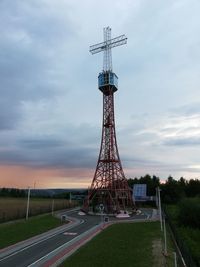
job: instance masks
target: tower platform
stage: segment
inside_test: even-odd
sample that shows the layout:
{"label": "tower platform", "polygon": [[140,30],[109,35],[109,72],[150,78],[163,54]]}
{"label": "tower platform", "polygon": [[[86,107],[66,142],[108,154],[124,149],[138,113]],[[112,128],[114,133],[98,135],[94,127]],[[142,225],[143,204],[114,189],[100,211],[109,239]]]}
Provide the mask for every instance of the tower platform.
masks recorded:
{"label": "tower platform", "polygon": [[106,95],[110,94],[112,90],[113,93],[117,91],[118,89],[118,78],[116,74],[110,71],[104,71],[100,73],[98,77],[98,86],[100,91]]}

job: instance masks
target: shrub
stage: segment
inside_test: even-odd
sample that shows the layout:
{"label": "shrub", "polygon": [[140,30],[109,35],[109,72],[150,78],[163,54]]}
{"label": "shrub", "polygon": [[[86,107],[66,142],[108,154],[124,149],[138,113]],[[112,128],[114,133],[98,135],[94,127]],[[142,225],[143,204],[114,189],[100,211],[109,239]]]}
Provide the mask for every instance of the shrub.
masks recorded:
{"label": "shrub", "polygon": [[200,228],[200,198],[186,198],[181,201],[180,201],[178,205],[179,207],[178,223],[181,225],[187,226],[195,228]]}

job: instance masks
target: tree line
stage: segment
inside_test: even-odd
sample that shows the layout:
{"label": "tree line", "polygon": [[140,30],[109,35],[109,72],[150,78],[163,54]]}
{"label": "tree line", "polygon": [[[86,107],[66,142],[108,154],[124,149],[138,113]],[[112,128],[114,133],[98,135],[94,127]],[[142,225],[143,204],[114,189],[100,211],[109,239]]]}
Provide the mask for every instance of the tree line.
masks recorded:
{"label": "tree line", "polygon": [[182,177],[181,178],[177,180],[175,179],[171,176],[168,177],[165,183],[160,183],[160,178],[154,175],[152,177],[148,174],[144,176],[142,176],[139,178],[129,178],[128,181],[129,186],[132,188],[134,184],[147,184],[147,196],[155,196],[156,194],[156,188],[160,186],[161,192],[161,197],[163,202],[167,204],[177,203],[179,201],[184,198],[189,197],[200,197],[200,180],[196,179],[192,179],[188,180]]}
{"label": "tree line", "polygon": [[[128,183],[132,189],[134,184],[147,184],[147,196],[156,196],[156,188],[160,186],[162,202],[169,204],[177,203],[180,200],[186,197],[196,197],[196,196],[200,197],[200,180],[194,179],[187,180],[182,177],[178,180],[175,179],[171,176],[168,177],[165,183],[161,183],[160,178],[155,175],[151,176],[148,174],[139,178],[128,178]],[[0,188],[0,197],[27,197],[27,190],[12,188]],[[69,199],[69,192],[65,193],[55,194],[53,198],[64,198]],[[87,193],[86,189],[85,192],[81,192],[81,194]],[[43,195],[39,197],[44,197]]]}
{"label": "tree line", "polygon": [[22,198],[26,196],[27,194],[26,190],[27,192],[27,190],[12,188],[1,188],[0,191],[0,197],[22,197]]}
{"label": "tree line", "polygon": [[[27,197],[28,191],[27,189],[8,188],[0,188],[0,197],[7,197],[22,198]],[[33,190],[31,190],[31,198],[48,198],[61,199],[65,199],[69,200],[70,198],[70,192],[67,192],[55,193],[51,195],[44,191],[45,192],[39,192],[39,194]],[[76,195],[82,195],[87,193],[87,190],[84,192],[77,190],[76,192],[74,189],[72,193],[71,191],[71,196]]]}

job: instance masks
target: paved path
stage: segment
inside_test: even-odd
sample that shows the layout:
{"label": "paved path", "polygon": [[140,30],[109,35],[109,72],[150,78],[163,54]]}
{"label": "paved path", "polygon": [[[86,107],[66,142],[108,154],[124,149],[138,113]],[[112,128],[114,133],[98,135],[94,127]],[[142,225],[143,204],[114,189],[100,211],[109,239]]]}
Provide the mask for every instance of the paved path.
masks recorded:
{"label": "paved path", "polygon": [[53,266],[57,266],[58,263],[71,254],[78,248],[89,240],[95,235],[101,231],[103,227],[106,227],[111,224],[117,222],[131,221],[132,222],[152,220],[158,219],[156,216],[152,218],[154,216],[154,212],[152,210],[144,209],[142,214],[138,216],[134,216],[129,219],[117,219],[113,217],[110,217],[110,221],[107,225],[101,223],[101,216],[80,216],[76,210],[65,212],[66,215],[71,219],[71,223],[60,227],[38,236],[11,246],[0,251],[0,267],[35,267],[40,266],[44,267]]}

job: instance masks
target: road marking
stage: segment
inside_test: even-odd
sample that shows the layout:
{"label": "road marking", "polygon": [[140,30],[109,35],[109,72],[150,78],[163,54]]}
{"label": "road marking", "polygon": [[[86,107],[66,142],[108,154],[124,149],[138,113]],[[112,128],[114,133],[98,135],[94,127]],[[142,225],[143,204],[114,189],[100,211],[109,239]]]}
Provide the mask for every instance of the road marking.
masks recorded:
{"label": "road marking", "polygon": [[[38,244],[51,238],[57,235],[62,234],[65,230],[62,232],[56,233],[46,238],[34,243],[23,248],[17,251],[12,253],[5,257],[1,259],[0,258],[0,262],[5,260],[25,250]],[[84,221],[83,219],[81,220],[80,221],[80,222],[77,226],[85,222]],[[70,228],[70,229],[73,228],[73,224]]]}
{"label": "road marking", "polygon": [[34,265],[36,264],[50,255],[63,247],[68,243],[71,241],[71,240],[67,242],[60,246],[54,250],[45,255],[37,260],[31,264],[26,267],[36,266]]}
{"label": "road marking", "polygon": [[98,226],[96,224],[95,226],[85,232],[84,232],[80,234],[76,237],[75,237],[69,241],[63,244],[47,254],[37,260],[31,264],[26,267],[29,267],[36,266],[36,264],[46,258],[52,254],[53,254],[57,251],[61,249],[66,246],[66,245],[72,243],[72,245],[74,240],[79,240],[79,239],[83,234],[87,233],[91,230],[94,230],[92,229]]}
{"label": "road marking", "polygon": [[75,237],[69,241],[63,244],[47,254],[37,260],[31,264],[26,267],[36,266],[34,265],[46,258],[48,258],[48,256],[49,256],[62,248],[66,246],[66,244],[70,243],[74,240],[75,240],[80,236],[76,236],[78,237]]}
{"label": "road marking", "polygon": [[67,235],[71,235],[69,236],[77,235],[77,233],[73,232],[66,232],[62,234]]}

